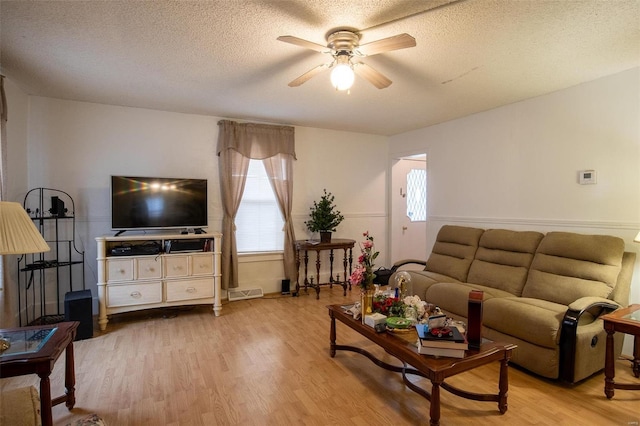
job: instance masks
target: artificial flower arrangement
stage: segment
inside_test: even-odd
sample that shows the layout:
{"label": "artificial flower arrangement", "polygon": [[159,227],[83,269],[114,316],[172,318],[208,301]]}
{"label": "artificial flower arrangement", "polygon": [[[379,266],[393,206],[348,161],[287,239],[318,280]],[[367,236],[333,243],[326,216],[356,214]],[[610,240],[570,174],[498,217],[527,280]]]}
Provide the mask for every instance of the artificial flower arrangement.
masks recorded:
{"label": "artificial flower arrangement", "polygon": [[358,264],[353,271],[350,277],[351,284],[360,287],[362,291],[365,291],[373,289],[373,281],[375,278],[375,273],[373,272],[374,260],[378,257],[379,252],[375,251],[374,244],[374,239],[367,231],[362,234],[366,238],[360,245],[361,253],[358,259]]}
{"label": "artificial flower arrangement", "polygon": [[373,312],[380,313],[388,317],[396,316],[397,317],[404,317],[405,306],[403,302],[399,300],[399,298],[389,296],[381,292],[374,296],[373,305]]}
{"label": "artificial flower arrangement", "polygon": [[389,295],[380,291],[374,296],[373,307],[373,312],[377,312],[390,317],[405,317],[413,319],[417,322],[426,322],[435,309],[437,308],[420,299],[418,295],[407,296],[403,299]]}

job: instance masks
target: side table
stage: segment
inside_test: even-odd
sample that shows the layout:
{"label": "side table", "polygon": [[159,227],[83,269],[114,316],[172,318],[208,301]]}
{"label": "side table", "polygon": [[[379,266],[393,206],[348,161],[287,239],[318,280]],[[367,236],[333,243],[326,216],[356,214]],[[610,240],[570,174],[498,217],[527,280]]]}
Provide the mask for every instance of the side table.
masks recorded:
{"label": "side table", "polygon": [[615,371],[614,340],[613,336],[615,332],[619,332],[634,335],[633,363],[633,372],[635,377],[640,377],[640,304],[633,304],[626,308],[619,309],[611,313],[602,316],[604,323],[604,328],[607,334],[606,344],[605,365],[605,395],[610,400],[614,395],[614,389],[633,390],[640,390],[640,384],[630,384],[614,383]]}
{"label": "side table", "polygon": [[[40,378],[40,393],[42,425],[47,426],[52,426],[52,406],[65,402],[67,407],[70,411],[75,405],[75,378],[73,344],[79,323],[75,321],[42,326],[34,326],[0,330],[0,336],[9,340],[11,346],[0,355],[0,378],[5,378],[36,373]],[[51,394],[49,377],[57,360],[65,350],[65,395],[57,397],[52,399]]]}
{"label": "side table", "polygon": [[[343,289],[343,293],[346,297],[347,284],[349,284],[349,289],[351,289],[347,274],[347,270],[351,274],[353,258],[352,257],[352,250],[355,245],[355,240],[332,238],[331,242],[326,243],[322,243],[318,241],[304,240],[298,240],[295,242],[296,256],[296,262],[298,270],[298,277],[296,281],[296,294],[299,294],[300,286],[300,274],[299,270],[301,265],[301,253],[304,253],[303,257],[304,263],[304,287],[306,292],[308,287],[313,287],[316,291],[316,298],[319,299],[320,285],[327,285],[331,286],[334,284],[342,285]],[[343,260],[344,275],[342,280],[338,278],[334,281],[333,272],[334,249],[342,249],[344,253]],[[320,269],[321,265],[320,254],[323,250],[329,250],[330,268],[330,274],[329,281],[324,283],[320,283]],[[308,279],[308,271],[309,251],[316,251],[316,282],[314,283]]]}

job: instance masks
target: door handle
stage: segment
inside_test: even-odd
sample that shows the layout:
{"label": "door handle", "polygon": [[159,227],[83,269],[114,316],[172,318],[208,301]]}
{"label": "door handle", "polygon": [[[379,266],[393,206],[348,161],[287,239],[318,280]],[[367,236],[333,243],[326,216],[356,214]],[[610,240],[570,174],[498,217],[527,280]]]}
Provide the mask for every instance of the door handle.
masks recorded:
{"label": "door handle", "polygon": [[405,231],[409,228],[406,226],[402,226],[402,230]]}

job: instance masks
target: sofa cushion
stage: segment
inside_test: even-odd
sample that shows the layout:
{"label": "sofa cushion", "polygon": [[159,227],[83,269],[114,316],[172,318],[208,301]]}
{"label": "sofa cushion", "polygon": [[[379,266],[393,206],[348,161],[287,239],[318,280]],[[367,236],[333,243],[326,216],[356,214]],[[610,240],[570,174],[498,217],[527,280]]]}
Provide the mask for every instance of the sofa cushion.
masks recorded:
{"label": "sofa cushion", "polygon": [[528,270],[538,246],[544,235],[538,232],[528,231],[516,231],[500,229],[491,229],[485,231],[480,238],[479,245],[469,271],[467,282],[480,284],[508,292],[516,296],[520,296],[527,278]]}
{"label": "sofa cushion", "polygon": [[607,298],[615,285],[621,268],[624,249],[624,242],[621,238],[603,235],[586,235],[562,232],[550,232],[543,238],[534,257],[522,295],[524,297],[540,299],[567,305],[582,297],[591,296]]}
{"label": "sofa cushion", "polygon": [[439,231],[431,254],[426,263],[425,271],[433,272],[454,278],[459,281],[466,281],[469,269],[477,249],[479,240],[484,231],[482,229],[449,225],[443,225]]}
{"label": "sofa cushion", "polygon": [[443,282],[431,285],[426,291],[425,300],[429,303],[435,304],[445,311],[466,318],[468,310],[468,298],[470,290],[478,290],[483,291],[483,300],[487,300],[493,298],[512,297],[512,294],[501,290],[476,284]]}
{"label": "sofa cushion", "polygon": [[566,311],[566,305],[535,299],[520,297],[509,297],[507,298],[493,298],[485,301],[483,309],[483,326],[498,330],[502,333],[530,342],[539,346],[550,348],[556,348],[559,342],[559,335],[560,325]]}

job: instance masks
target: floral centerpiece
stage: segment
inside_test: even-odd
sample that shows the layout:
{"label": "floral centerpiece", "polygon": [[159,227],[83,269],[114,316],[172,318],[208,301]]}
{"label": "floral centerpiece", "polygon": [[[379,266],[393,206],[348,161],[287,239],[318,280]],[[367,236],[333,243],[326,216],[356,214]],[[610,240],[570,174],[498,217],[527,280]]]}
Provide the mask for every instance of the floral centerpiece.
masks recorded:
{"label": "floral centerpiece", "polygon": [[431,313],[430,306],[417,295],[407,296],[402,299],[382,292],[375,293],[373,301],[373,312],[377,312],[390,317],[406,317],[418,322],[426,321]]}
{"label": "floral centerpiece", "polygon": [[362,234],[366,238],[360,245],[361,253],[358,259],[358,264],[350,276],[350,281],[352,285],[356,285],[360,287],[362,291],[372,290],[374,285],[375,274],[373,271],[374,261],[379,254],[374,247],[374,239],[367,231]]}
{"label": "floral centerpiece", "polygon": [[374,239],[367,231],[362,234],[366,238],[360,245],[361,254],[358,259],[358,264],[353,271],[350,277],[350,283],[361,288],[361,314],[363,323],[365,316],[372,313],[374,286],[373,281],[375,277],[373,270],[375,260],[379,254],[374,247]]}
{"label": "floral centerpiece", "polygon": [[388,317],[404,317],[405,305],[399,298],[389,296],[383,293],[379,293],[374,295],[373,304],[373,312],[380,313]]}

